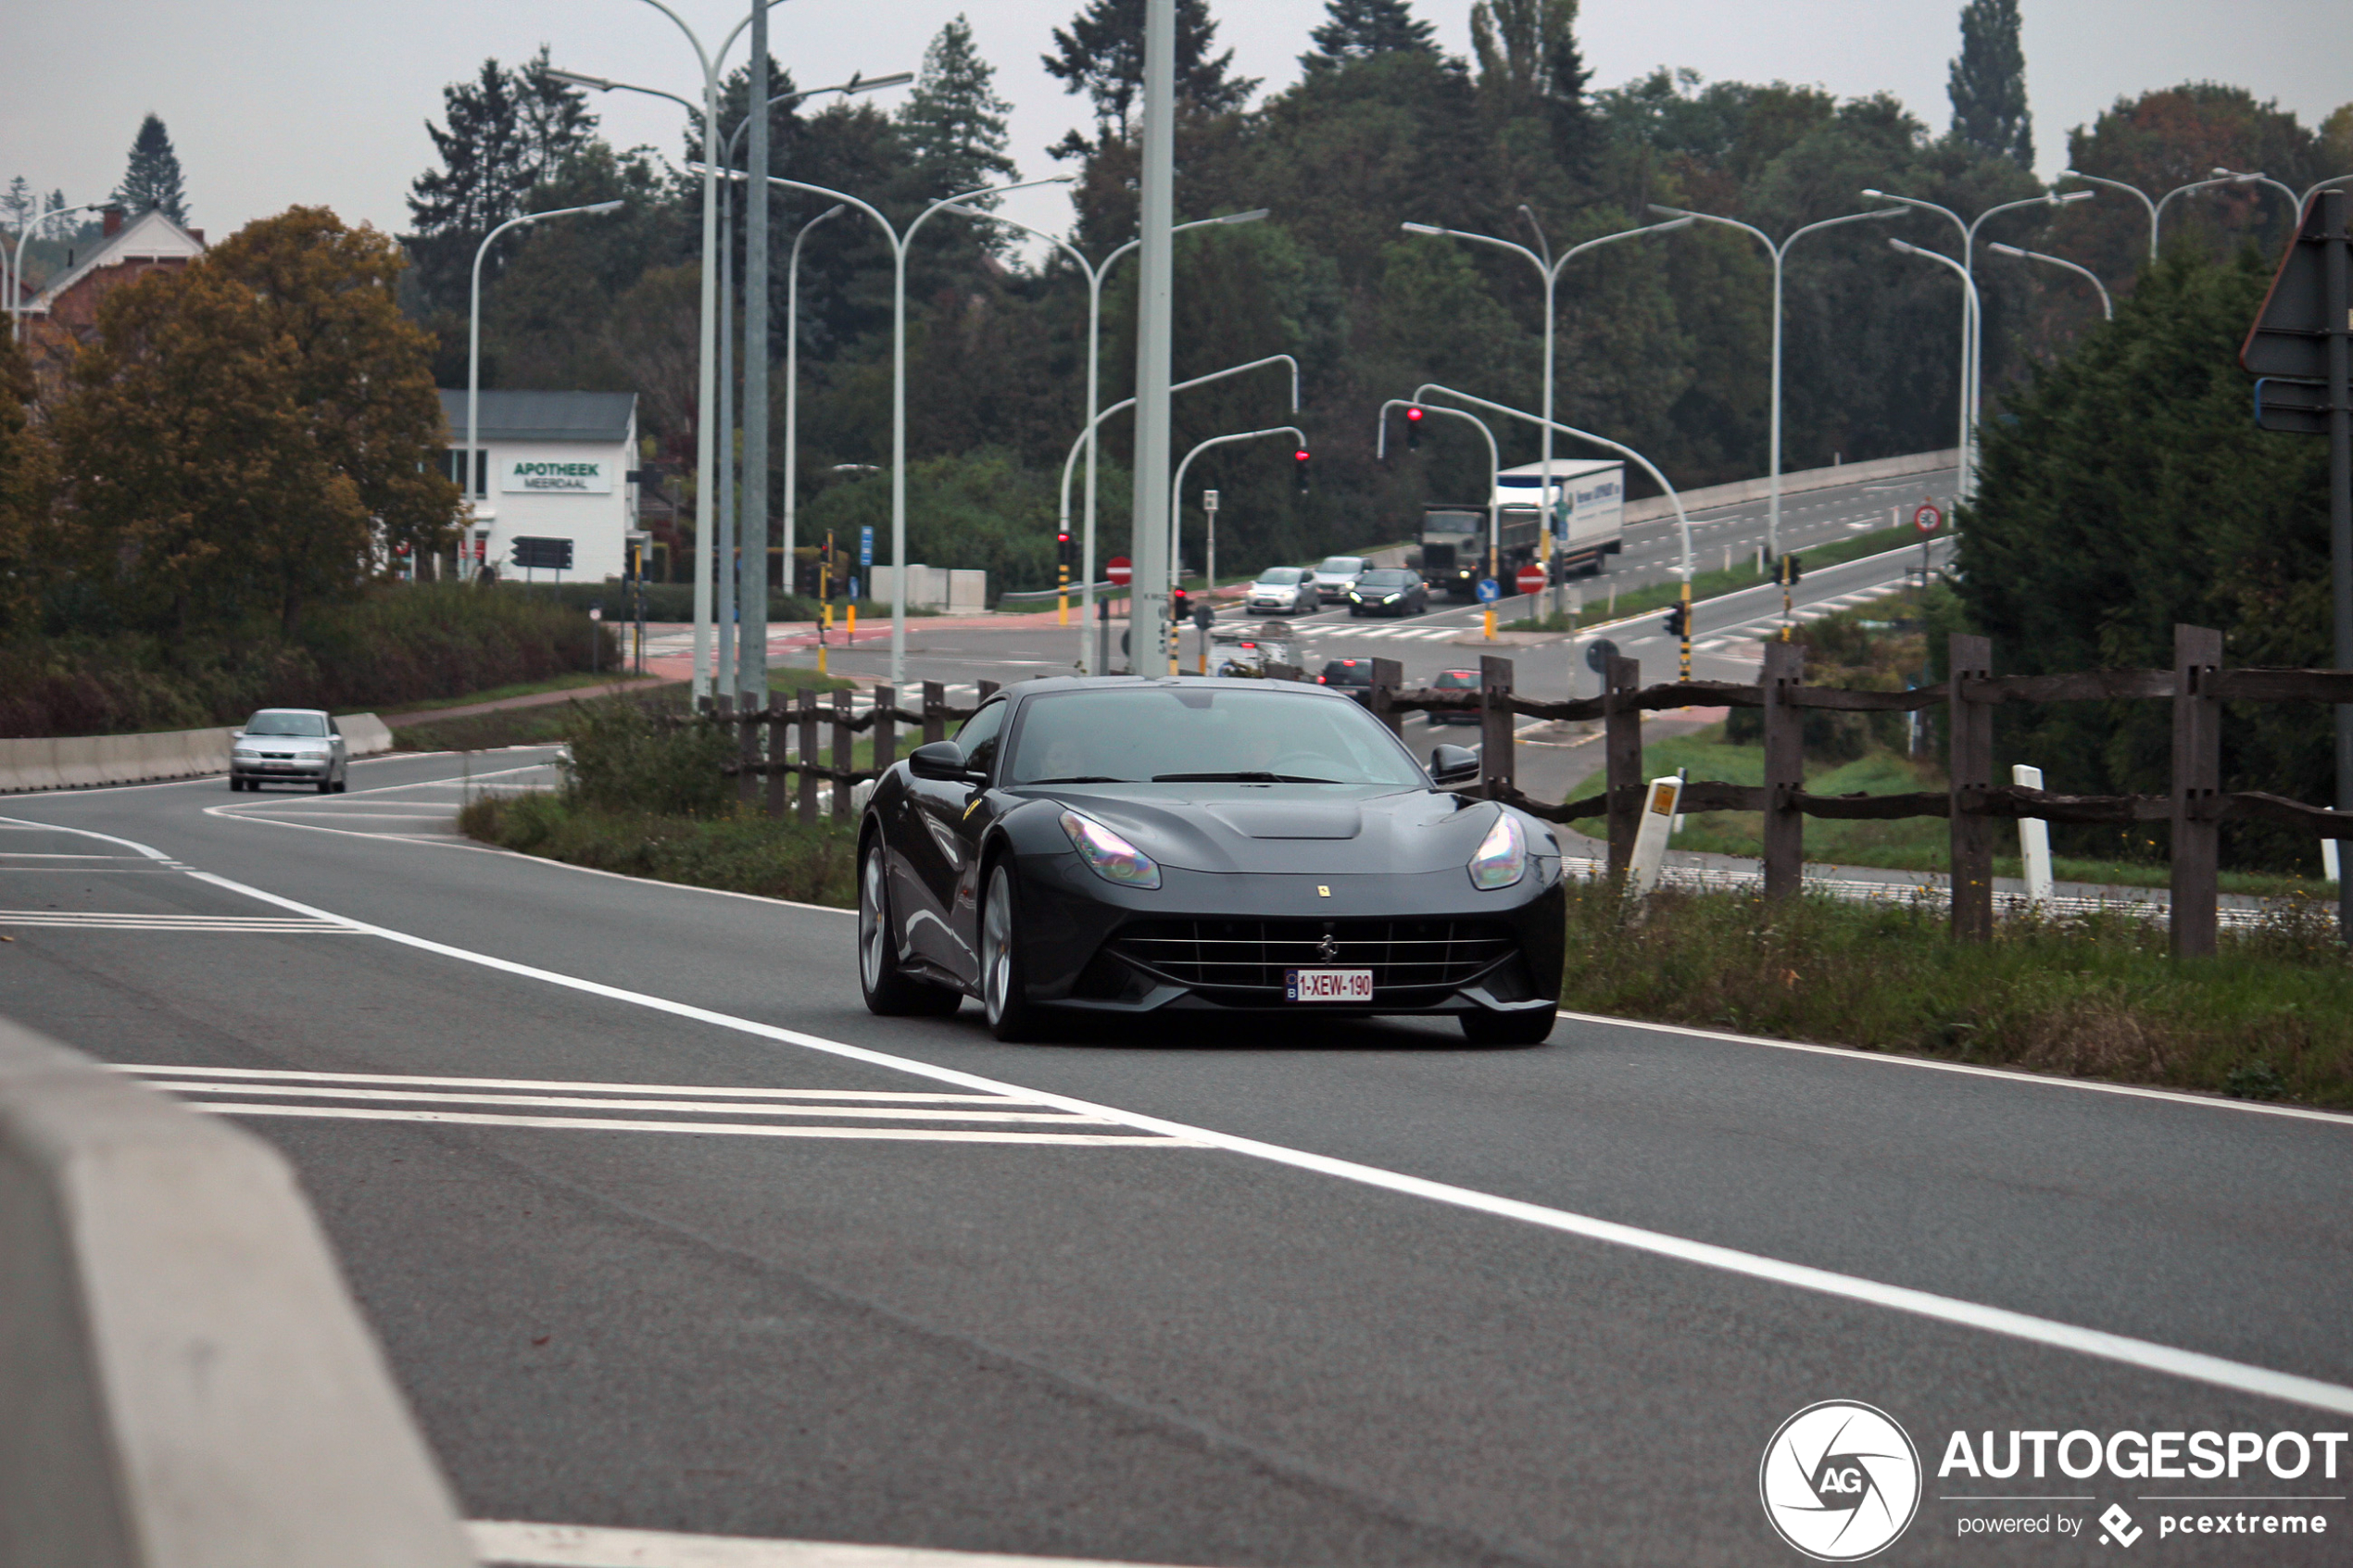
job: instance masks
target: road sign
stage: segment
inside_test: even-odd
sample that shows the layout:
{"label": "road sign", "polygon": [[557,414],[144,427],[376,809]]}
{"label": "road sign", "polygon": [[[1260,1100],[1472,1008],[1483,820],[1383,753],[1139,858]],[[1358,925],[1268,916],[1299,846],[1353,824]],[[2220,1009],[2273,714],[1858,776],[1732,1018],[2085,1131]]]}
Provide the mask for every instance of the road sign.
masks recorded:
{"label": "road sign", "polygon": [[1521,567],[1516,575],[1515,581],[1518,593],[1524,596],[1531,596],[1541,592],[1546,584],[1547,573],[1541,565],[1531,562]]}
{"label": "road sign", "polygon": [[1492,603],[1500,597],[1501,591],[1497,581],[1492,578],[1481,578],[1476,585],[1477,599],[1483,603]]}
{"label": "road sign", "polygon": [[1126,556],[1113,557],[1106,564],[1106,576],[1114,585],[1123,587],[1128,586],[1132,581],[1133,568],[1131,559]]}
{"label": "road sign", "polygon": [[573,541],[568,538],[518,536],[511,540],[511,557],[513,565],[529,570],[569,571],[573,567]]}
{"label": "road sign", "polygon": [[2283,257],[2260,311],[2241,348],[2240,363],[2252,375],[2324,383],[2328,376],[2325,263],[2331,236],[2323,219],[2333,206],[2342,211],[2342,205],[2323,199],[2314,201],[2305,213],[2296,239]]}
{"label": "road sign", "polygon": [[1214,513],[1220,508],[1220,492],[1215,489],[1208,489],[1203,492],[1203,507],[1208,513]]}
{"label": "road sign", "polygon": [[874,563],[875,528],[871,525],[862,525],[859,564],[862,569],[871,569]]}
{"label": "road sign", "polygon": [[2325,435],[2328,432],[2328,403],[2326,383],[2262,376],[2255,381],[2255,420],[2258,427],[2267,431]]}
{"label": "road sign", "polygon": [[1912,522],[1917,531],[1924,534],[1935,533],[1941,526],[1944,520],[1943,513],[1932,502],[1925,501],[1914,511]]}
{"label": "road sign", "polygon": [[1618,647],[1611,639],[1598,638],[1588,644],[1585,655],[1586,661],[1590,669],[1598,674],[1606,674],[1608,660],[1618,656]]}

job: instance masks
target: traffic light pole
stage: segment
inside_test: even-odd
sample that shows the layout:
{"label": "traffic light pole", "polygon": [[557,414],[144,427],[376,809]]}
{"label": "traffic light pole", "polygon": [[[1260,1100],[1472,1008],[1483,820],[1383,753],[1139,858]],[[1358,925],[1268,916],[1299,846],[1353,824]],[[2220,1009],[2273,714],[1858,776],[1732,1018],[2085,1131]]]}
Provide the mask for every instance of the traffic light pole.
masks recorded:
{"label": "traffic light pole", "polygon": [[[1140,145],[1139,238],[1141,272],[1137,304],[1136,409],[1130,639],[1132,669],[1159,668],[1167,649],[1167,564],[1170,386],[1173,282],[1171,238],[1174,179],[1176,0],[1145,0],[1143,107]],[[1141,644],[1146,629],[1158,640],[1149,652]]]}
{"label": "traffic light pole", "polygon": [[1682,617],[1680,658],[1681,679],[1689,680],[1691,670],[1690,608],[1692,569],[1690,526],[1679,492],[1649,459],[1632,448],[1617,442],[1520,410],[1435,383],[1425,383],[1416,389],[1412,401],[1420,405],[1432,393],[1451,396],[1468,404],[1530,423],[1545,423],[1556,432],[1612,450],[1638,464],[1660,486],[1675,511],[1679,533]]}
{"label": "traffic light pole", "polygon": [[[1176,586],[1176,568],[1180,555],[1181,493],[1185,473],[1191,461],[1204,451],[1214,447],[1277,434],[1290,434],[1302,450],[1307,439],[1297,427],[1288,425],[1208,438],[1189,451],[1176,466],[1170,486],[1169,508],[1170,525],[1168,542],[1171,592]],[[1169,656],[1170,674],[1177,673],[1178,647],[1172,640]],[[1131,618],[1131,647],[1134,622]],[[1214,590],[1214,581],[1207,587]]]}
{"label": "traffic light pole", "polygon": [[[1401,407],[1430,412],[1442,413],[1464,419],[1478,428],[1485,440],[1490,455],[1491,476],[1489,515],[1490,558],[1491,563],[1500,554],[1500,461],[1499,449],[1491,427],[1483,420],[1466,411],[1440,405],[1426,405],[1415,400],[1390,399],[1382,405],[1377,422],[1377,460],[1386,458],[1386,419],[1390,408]],[[1491,608],[1487,619],[1487,632],[1491,638],[1493,633]]]}
{"label": "traffic light pole", "polygon": [[[2333,571],[2334,656],[2337,669],[2353,669],[2353,232],[2347,232],[2353,200],[2339,191],[2322,192],[2318,203],[2324,235],[2322,289],[2329,414],[2331,537]],[[2353,811],[2353,705],[2337,705],[2334,710],[2337,809]],[[2353,945],[2353,869],[2345,865],[2340,844],[2339,902],[2341,940]]]}

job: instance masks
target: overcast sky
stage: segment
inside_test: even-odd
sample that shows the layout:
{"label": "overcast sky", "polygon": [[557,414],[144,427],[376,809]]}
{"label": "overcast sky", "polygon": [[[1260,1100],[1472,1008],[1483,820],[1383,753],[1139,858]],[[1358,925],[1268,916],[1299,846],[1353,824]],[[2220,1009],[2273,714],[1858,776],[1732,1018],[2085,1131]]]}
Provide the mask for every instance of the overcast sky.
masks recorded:
{"label": "overcast sky", "polygon": [[[296,203],[326,204],[348,219],[402,230],[408,182],[433,160],[422,121],[441,115],[440,89],[490,56],[512,63],[548,43],[560,66],[696,94],[700,78],[686,39],[643,0],[76,0],[76,4],[12,6],[0,55],[0,182],[19,173],[77,202],[103,197],[120,179],[139,119],[150,109],[166,119],[185,171],[194,221],[215,235]],[[2313,123],[2353,94],[2353,2],[2336,0],[2024,0],[2025,45],[2039,161],[2046,176],[2063,165],[2066,132],[2121,95],[2200,78],[2243,86]],[[1935,130],[1946,123],[1945,67],[1958,48],[1956,0],[1586,0],[1579,29],[1597,85],[1615,85],[1660,65],[1695,68],[1706,77],[1817,83],[1842,96],[1891,90]],[[774,53],[803,85],[918,68],[925,42],[961,7],[1013,105],[1013,149],[1026,178],[1055,172],[1043,149],[1086,115],[1038,63],[1052,27],[1066,23],[1079,0],[789,0],[774,11]],[[1275,89],[1293,80],[1323,0],[1211,0],[1239,69]],[[595,101],[617,146],[645,142],[675,155],[681,115],[661,101],[614,94]],[[1468,53],[1468,0],[1416,0],[1450,51]],[[1069,218],[1065,194],[1051,189],[1013,197],[1007,215],[1060,231]],[[740,15],[740,0],[673,0],[710,43]]]}

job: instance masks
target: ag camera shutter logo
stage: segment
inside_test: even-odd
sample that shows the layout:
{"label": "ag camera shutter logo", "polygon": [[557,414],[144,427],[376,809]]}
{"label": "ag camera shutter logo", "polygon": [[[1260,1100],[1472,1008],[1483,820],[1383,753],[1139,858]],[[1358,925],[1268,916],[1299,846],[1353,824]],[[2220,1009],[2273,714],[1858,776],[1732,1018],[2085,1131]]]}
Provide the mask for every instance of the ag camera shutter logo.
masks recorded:
{"label": "ag camera shutter logo", "polygon": [[1785,1421],[1767,1445],[1759,1474],[1760,1495],[1768,1522],[1788,1545],[1815,1561],[1847,1563],[1872,1556],[1896,1540],[1914,1520],[1920,1500],[1922,1467],[1916,1447],[1899,1424],[1877,1408],[1852,1401],[1828,1400],[1806,1408]]}

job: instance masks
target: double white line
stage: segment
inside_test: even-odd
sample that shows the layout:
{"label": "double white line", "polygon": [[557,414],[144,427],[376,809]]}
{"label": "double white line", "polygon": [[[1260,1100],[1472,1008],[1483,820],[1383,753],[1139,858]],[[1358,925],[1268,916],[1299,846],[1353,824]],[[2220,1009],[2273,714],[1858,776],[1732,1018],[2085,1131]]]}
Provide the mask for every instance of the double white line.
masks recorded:
{"label": "double white line", "polygon": [[353,935],[351,927],[322,920],[288,916],[212,916],[180,913],[157,914],[49,909],[42,910],[0,910],[0,927],[30,927],[174,933],[203,932]]}

